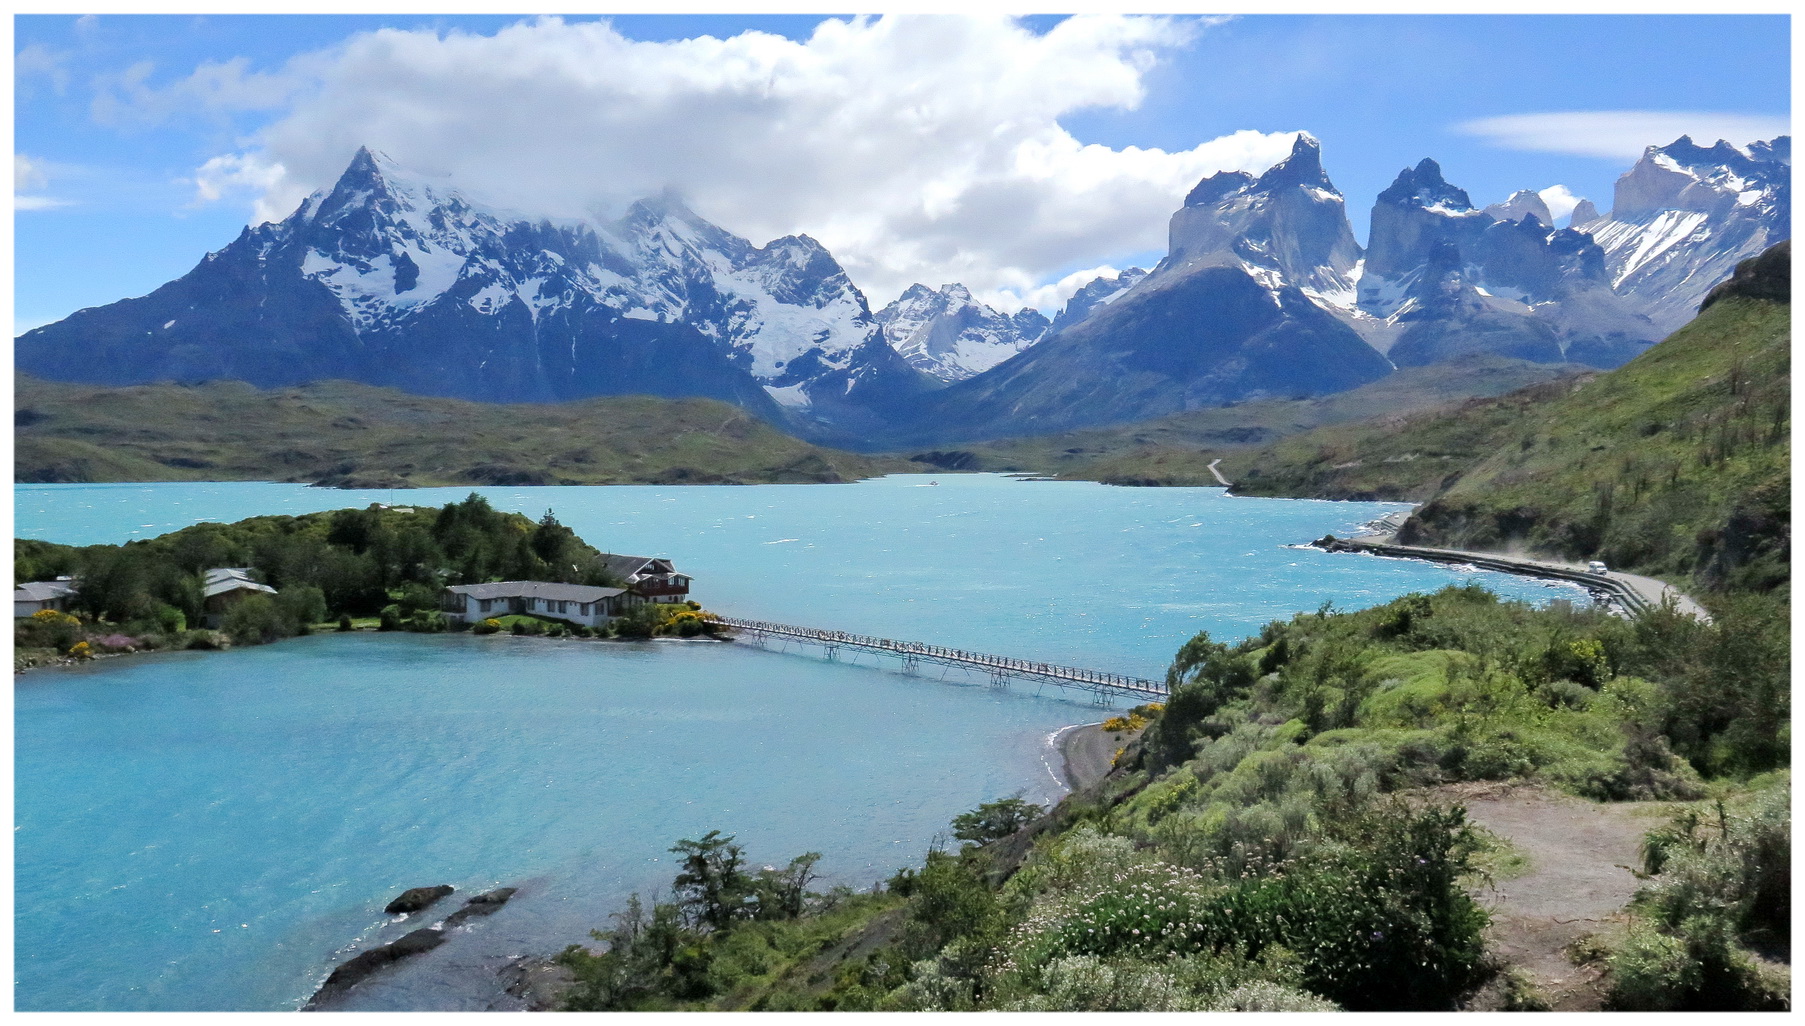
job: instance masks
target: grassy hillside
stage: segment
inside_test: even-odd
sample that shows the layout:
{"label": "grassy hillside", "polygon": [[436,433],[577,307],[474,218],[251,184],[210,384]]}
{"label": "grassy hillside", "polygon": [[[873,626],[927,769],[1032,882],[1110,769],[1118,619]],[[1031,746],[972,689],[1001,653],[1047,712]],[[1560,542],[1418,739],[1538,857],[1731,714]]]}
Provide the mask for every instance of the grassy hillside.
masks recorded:
{"label": "grassy hillside", "polygon": [[733,406],[711,400],[614,397],[551,405],[496,405],[409,395],[393,390],[336,381],[262,391],[238,381],[115,388],[47,382],[20,375],[15,386],[15,481],[279,480],[371,487],[483,484],[758,483],[847,481],[894,471],[920,469],[919,464],[816,447],[788,436]]}
{"label": "grassy hillside", "polygon": [[1769,591],[1787,581],[1790,540],[1790,305],[1734,296],[1713,305],[1688,326],[1628,364],[1528,413],[1493,450],[1413,517],[1402,540],[1476,548],[1525,547],[1575,558],[1597,555],[1616,565],[1677,579],[1689,576],[1710,589]]}
{"label": "grassy hillside", "polygon": [[1512,430],[1550,402],[1577,390],[1597,375],[1594,371],[1529,386],[1500,396],[1473,399],[1409,412],[1395,412],[1359,421],[1326,426],[1227,455],[1218,469],[1234,483],[1235,494],[1379,501],[1427,501],[1471,465],[1495,451]]}
{"label": "grassy hillside", "polygon": [[1571,559],[1592,558],[1710,590],[1767,591],[1785,585],[1790,538],[1790,305],[1733,295],[1713,305],[1690,324],[1618,370],[1545,383],[1498,397],[1412,414],[1325,427],[1227,456],[1220,468],[1239,494],[1426,501],[1399,536],[1405,542],[1491,550],[1521,548]]}
{"label": "grassy hillside", "polygon": [[565,1002],[576,1010],[736,1009],[1126,1011],[1547,1008],[1534,977],[1503,970],[1475,895],[1523,854],[1508,839],[1476,829],[1459,803],[1478,781],[1507,782],[1609,802],[1675,801],[1676,818],[1648,847],[1648,890],[1625,940],[1590,945],[1606,974],[1593,998],[1624,1009],[1779,1009],[1787,999],[1786,973],[1754,962],[1749,947],[1785,961],[1790,949],[1786,620],[1758,610],[1732,613],[1709,625],[1666,612],[1629,622],[1599,609],[1536,608],[1461,586],[1351,614],[1299,614],[1233,646],[1198,635],[1180,650],[1167,676],[1175,691],[1165,706],[1137,709],[1152,725],[1120,753],[1110,775],[1031,823],[1003,799],[953,821],[956,849],[940,845],[877,893],[805,893],[814,855],[758,872],[728,836],[677,842],[680,871],[667,899],[630,904],[591,952],[574,946],[560,958],[576,977]]}
{"label": "grassy hillside", "polygon": [[1339,394],[1310,399],[1265,400],[1196,410],[1133,424],[1025,438],[990,441],[912,454],[916,460],[953,469],[1039,473],[1071,479],[1098,480],[1108,483],[1185,486],[1218,484],[1207,468],[1210,461],[1323,426],[1432,407],[1473,396],[1494,396],[1579,371],[1576,366],[1536,364],[1494,357],[1481,357],[1447,364],[1402,370],[1371,384]]}

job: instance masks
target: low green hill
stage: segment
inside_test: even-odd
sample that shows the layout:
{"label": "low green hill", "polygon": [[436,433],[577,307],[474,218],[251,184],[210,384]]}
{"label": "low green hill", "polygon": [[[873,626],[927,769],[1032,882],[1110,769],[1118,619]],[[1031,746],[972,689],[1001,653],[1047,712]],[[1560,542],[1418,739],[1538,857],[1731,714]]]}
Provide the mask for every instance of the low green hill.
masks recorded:
{"label": "low green hill", "polygon": [[1597,375],[1595,371],[1533,385],[1499,396],[1480,398],[1413,411],[1395,412],[1350,423],[1334,424],[1226,455],[1218,469],[1234,483],[1235,494],[1368,501],[1427,501],[1474,463],[1492,453],[1515,426],[1533,416],[1533,412],[1583,386]]}
{"label": "low green hill", "polygon": [[913,460],[949,469],[1038,473],[1065,478],[1135,485],[1212,486],[1218,483],[1207,467],[1216,458],[1232,459],[1234,454],[1326,425],[1341,424],[1378,416],[1435,407],[1472,396],[1493,396],[1581,371],[1574,365],[1549,365],[1489,356],[1400,371],[1358,389],[1319,398],[1265,400],[1194,410],[1148,421],[1041,436],[972,443],[910,455]]}
{"label": "low green hill", "polygon": [[264,391],[239,382],[108,387],[54,383],[19,375],[15,387],[15,482],[219,480],[297,481],[354,487],[398,487],[467,484],[768,483],[839,482],[921,467],[917,464],[817,447],[790,437],[737,408],[717,401],[630,396],[541,405],[498,405],[417,396],[338,380]]}

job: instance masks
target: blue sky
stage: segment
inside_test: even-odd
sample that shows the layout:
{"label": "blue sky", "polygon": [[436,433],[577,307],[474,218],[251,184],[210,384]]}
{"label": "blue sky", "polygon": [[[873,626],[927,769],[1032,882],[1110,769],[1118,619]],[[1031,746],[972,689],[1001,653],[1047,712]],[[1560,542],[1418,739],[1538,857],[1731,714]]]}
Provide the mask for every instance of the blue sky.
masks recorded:
{"label": "blue sky", "polygon": [[[663,184],[676,185],[700,213],[757,242],[792,231],[822,238],[880,305],[912,280],[966,280],[982,296],[1052,305],[1090,270],[1158,259],[1166,219],[1194,177],[1214,167],[1259,167],[1287,148],[1280,133],[1313,132],[1362,239],[1372,198],[1402,168],[1430,155],[1481,205],[1520,189],[1562,185],[1608,210],[1612,183],[1642,146],[1688,131],[1783,126],[1789,114],[1789,24],[1783,16],[1245,16],[1222,22],[1074,22],[1052,17],[952,31],[945,25],[869,24],[809,43],[821,17],[613,16],[610,31],[579,18],[502,32],[518,18],[399,16],[22,16],[15,18],[16,106],[16,330],[157,287],[229,241],[257,215],[280,217],[367,142],[414,166],[450,169],[480,197],[536,213],[609,208]],[[1620,110],[1648,112],[1622,140],[1623,119],[1551,125],[1520,119],[1510,135],[1464,128],[1484,119]],[[676,42],[706,35],[731,42],[715,50]],[[751,29],[793,41],[729,40]]]}

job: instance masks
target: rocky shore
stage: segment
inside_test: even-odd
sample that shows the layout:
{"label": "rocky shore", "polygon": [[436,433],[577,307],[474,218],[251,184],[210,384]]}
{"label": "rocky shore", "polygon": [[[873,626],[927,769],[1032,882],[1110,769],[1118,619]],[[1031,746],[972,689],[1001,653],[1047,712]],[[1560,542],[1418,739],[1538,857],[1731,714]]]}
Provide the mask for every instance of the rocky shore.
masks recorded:
{"label": "rocky shore", "polygon": [[[446,943],[454,931],[471,919],[490,915],[502,907],[517,892],[517,888],[504,887],[479,894],[469,899],[463,907],[439,922],[410,932],[392,942],[361,952],[335,969],[303,1007],[303,1011],[329,1009],[353,987],[388,966],[405,958],[432,950]],[[384,913],[406,916],[419,913],[454,891],[449,885],[410,888],[388,904]]]}

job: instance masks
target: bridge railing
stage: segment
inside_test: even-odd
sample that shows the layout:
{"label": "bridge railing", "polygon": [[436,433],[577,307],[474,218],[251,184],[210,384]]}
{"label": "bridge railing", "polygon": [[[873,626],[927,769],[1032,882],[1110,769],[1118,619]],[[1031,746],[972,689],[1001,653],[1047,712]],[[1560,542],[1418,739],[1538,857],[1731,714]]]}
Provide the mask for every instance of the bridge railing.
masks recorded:
{"label": "bridge railing", "polygon": [[725,626],[830,646],[845,645],[905,655],[923,656],[960,664],[1031,675],[1056,682],[1086,683],[1144,694],[1165,694],[1165,683],[1124,675],[942,646],[770,622],[721,616],[716,619]]}

